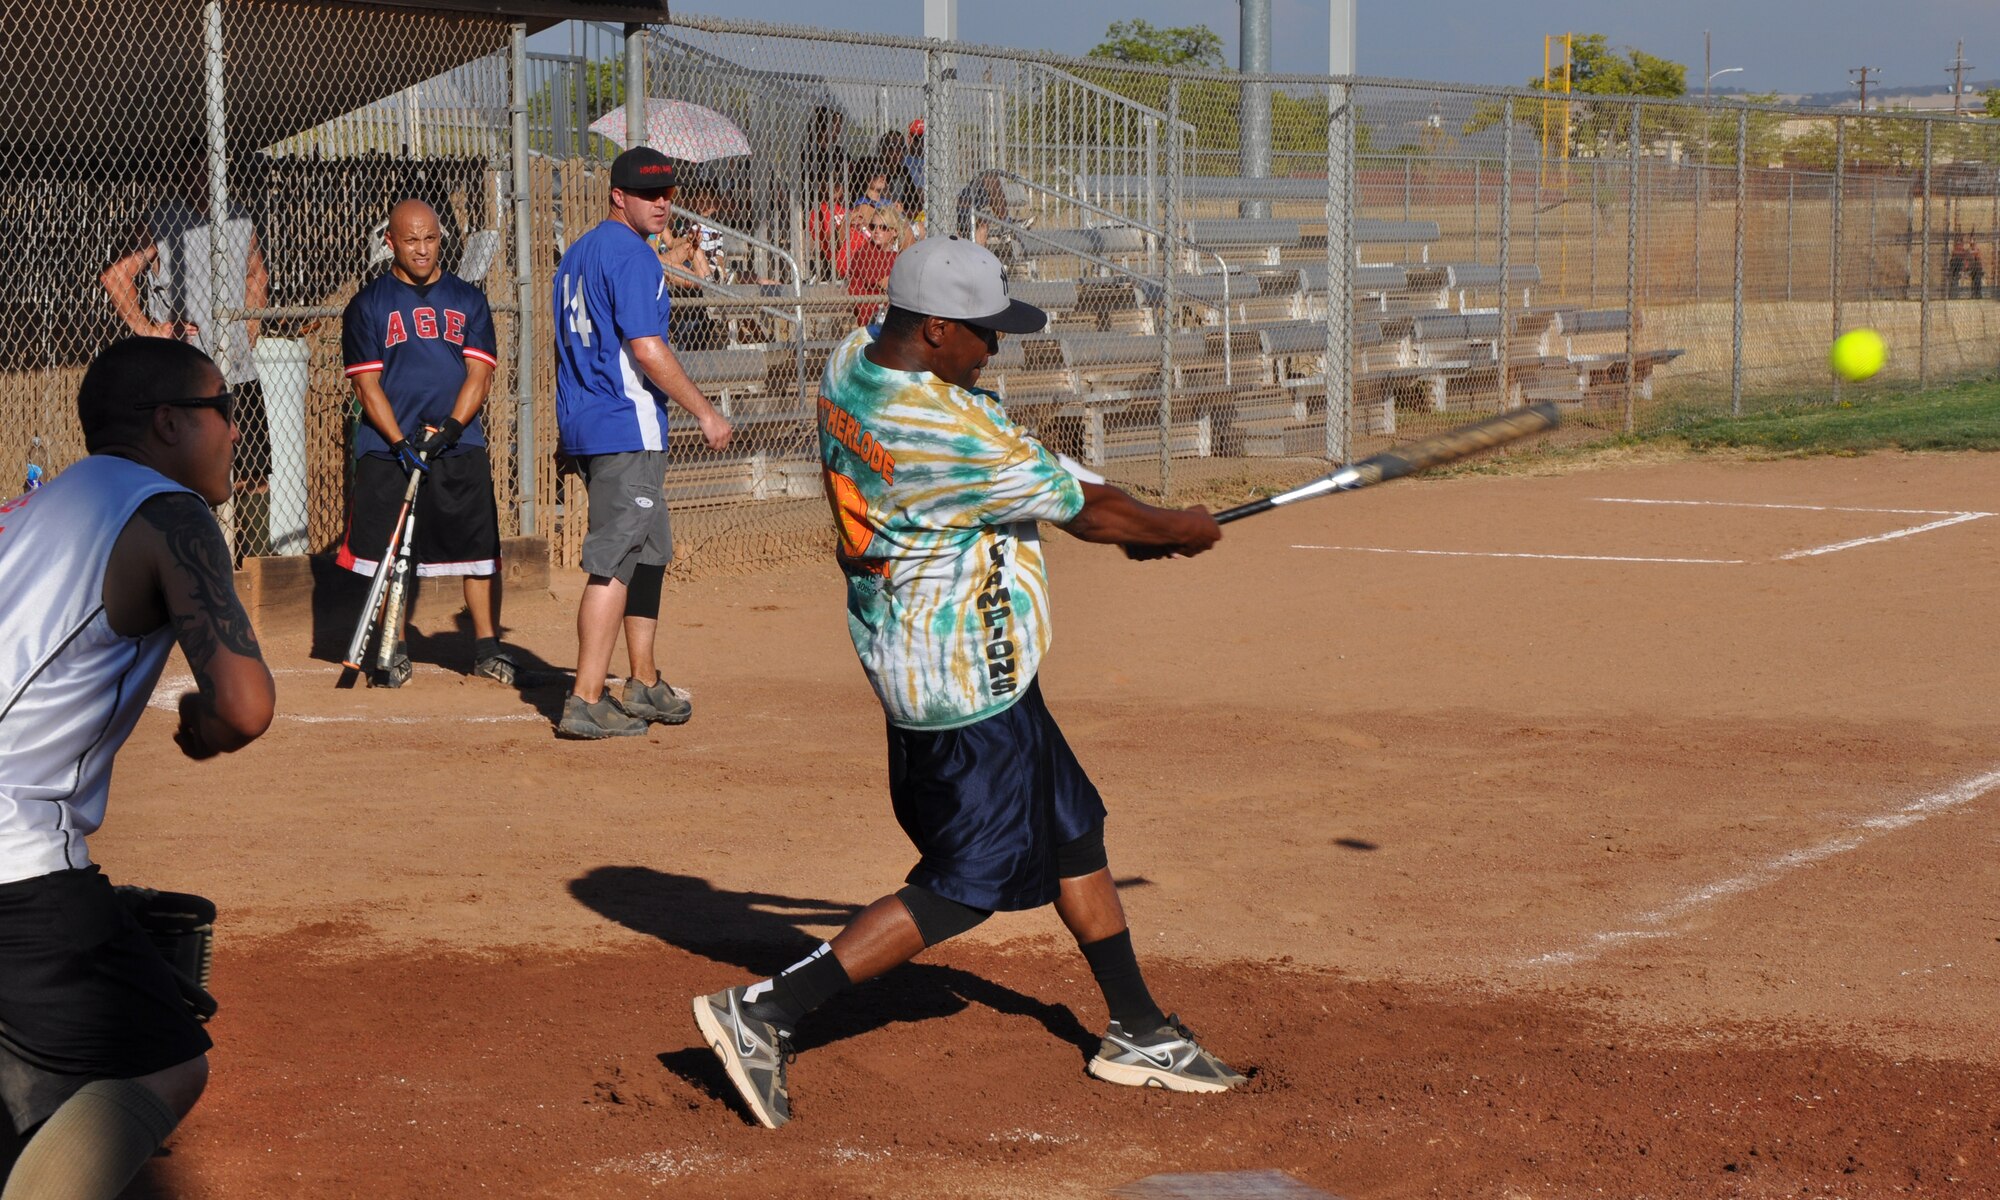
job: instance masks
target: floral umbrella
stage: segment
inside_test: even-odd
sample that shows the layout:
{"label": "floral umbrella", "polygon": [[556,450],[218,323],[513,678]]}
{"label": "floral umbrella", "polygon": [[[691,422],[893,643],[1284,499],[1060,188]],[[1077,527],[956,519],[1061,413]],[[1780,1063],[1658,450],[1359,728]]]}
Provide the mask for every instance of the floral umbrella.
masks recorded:
{"label": "floral umbrella", "polygon": [[[671,158],[697,163],[751,154],[750,147],[744,134],[727,118],[714,110],[685,101],[649,98],[647,102],[646,144]],[[589,129],[627,149],[627,120],[625,107],[620,105],[590,124]]]}

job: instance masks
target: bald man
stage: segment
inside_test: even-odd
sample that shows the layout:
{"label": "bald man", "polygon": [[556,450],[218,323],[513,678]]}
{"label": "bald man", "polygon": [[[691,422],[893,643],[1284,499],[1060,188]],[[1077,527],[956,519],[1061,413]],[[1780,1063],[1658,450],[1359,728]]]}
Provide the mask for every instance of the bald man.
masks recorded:
{"label": "bald man", "polygon": [[[372,577],[383,557],[411,472],[426,476],[418,492],[413,550],[419,577],[460,576],[475,638],[472,672],[512,686],[518,666],[499,642],[499,540],[490,465],[480,418],[498,353],[492,317],[483,292],[441,267],[442,236],[436,211],[419,199],[404,199],[393,208],[384,237],[394,259],[390,270],[360,290],[343,315],[343,360],[363,412],[352,443],[355,460],[348,527],[336,559],[342,567]],[[413,672],[405,645],[398,645],[391,668],[370,675],[373,686],[401,687]]]}

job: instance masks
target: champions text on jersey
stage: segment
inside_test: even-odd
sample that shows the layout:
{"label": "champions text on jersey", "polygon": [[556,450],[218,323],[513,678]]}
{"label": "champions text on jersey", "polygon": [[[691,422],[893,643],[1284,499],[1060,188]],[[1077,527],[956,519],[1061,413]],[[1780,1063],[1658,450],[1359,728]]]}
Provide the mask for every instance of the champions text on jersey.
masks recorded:
{"label": "champions text on jersey", "polygon": [[1026,692],[1051,639],[1046,571],[1036,521],[1067,523],[1084,507],[1081,486],[1038,441],[1016,429],[991,393],[953,387],[929,373],[890,370],[868,361],[863,352],[873,339],[865,328],[846,338],[827,361],[818,413],[820,458],[839,536],[838,555],[847,579],[849,630],[858,655],[892,725],[913,729],[955,729],[1004,710]]}

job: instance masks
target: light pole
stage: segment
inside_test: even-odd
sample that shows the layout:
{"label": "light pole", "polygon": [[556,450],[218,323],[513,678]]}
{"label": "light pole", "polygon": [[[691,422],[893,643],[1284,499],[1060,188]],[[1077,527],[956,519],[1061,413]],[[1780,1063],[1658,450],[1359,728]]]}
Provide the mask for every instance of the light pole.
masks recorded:
{"label": "light pole", "polygon": [[[1696,183],[1693,260],[1693,298],[1699,300],[1701,292],[1702,242],[1702,219],[1705,207],[1705,182],[1709,164],[1711,136],[1709,107],[1713,79],[1721,75],[1744,71],[1740,66],[1711,71],[1705,76],[1701,135],[1702,157]],[[1705,31],[1704,69],[1709,65],[1709,34]]]}

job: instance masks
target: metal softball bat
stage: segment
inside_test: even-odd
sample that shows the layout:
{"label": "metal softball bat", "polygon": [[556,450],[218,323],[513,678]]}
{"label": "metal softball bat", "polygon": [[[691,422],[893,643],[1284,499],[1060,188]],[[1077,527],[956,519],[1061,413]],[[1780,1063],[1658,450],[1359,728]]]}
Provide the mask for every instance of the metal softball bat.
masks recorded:
{"label": "metal softball bat", "polygon": [[1279,494],[1225,510],[1215,515],[1217,523],[1226,523],[1323,494],[1352,491],[1397,479],[1558,427],[1561,418],[1555,404],[1545,402],[1496,414],[1472,423],[1379,453],[1321,478]]}

